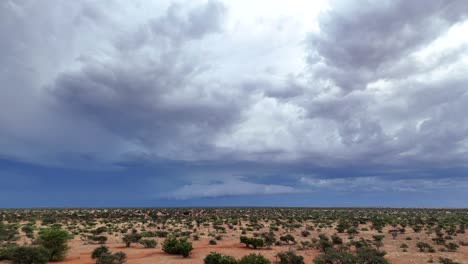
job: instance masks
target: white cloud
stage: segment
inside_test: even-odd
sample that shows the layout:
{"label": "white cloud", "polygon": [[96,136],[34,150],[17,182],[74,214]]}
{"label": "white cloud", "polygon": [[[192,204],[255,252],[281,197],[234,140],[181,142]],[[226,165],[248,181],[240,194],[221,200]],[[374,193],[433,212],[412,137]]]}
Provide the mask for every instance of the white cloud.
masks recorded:
{"label": "white cloud", "polygon": [[299,191],[293,187],[284,185],[252,183],[241,179],[232,179],[219,183],[205,183],[207,184],[196,183],[185,185],[168,194],[167,197],[183,200],[187,199],[209,197],[233,196],[248,195],[264,195],[283,194],[296,193]]}

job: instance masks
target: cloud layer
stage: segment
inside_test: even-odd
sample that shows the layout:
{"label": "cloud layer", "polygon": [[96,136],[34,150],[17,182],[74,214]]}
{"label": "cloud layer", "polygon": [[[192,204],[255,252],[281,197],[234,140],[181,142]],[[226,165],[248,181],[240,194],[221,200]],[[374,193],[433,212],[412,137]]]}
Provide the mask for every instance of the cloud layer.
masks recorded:
{"label": "cloud layer", "polygon": [[[157,3],[120,1],[100,2],[90,1],[68,2],[50,0],[43,3],[32,1],[4,1],[0,3],[0,55],[2,59],[0,63],[0,158],[47,166],[105,168],[129,162],[182,162],[210,164],[245,163],[294,168],[337,168],[358,167],[364,171],[379,166],[414,170],[449,168],[463,168],[468,160],[468,121],[465,111],[468,100],[468,41],[463,37],[468,28],[468,4],[463,1],[373,1],[361,2],[339,1],[304,1],[295,5],[271,4],[267,2],[201,0],[186,2],[161,1]],[[182,199],[223,195],[253,194],[255,189],[266,194],[291,193],[297,188],[272,182],[263,184],[226,177],[218,183],[199,184],[187,178],[184,185],[174,191],[173,197]],[[444,176],[426,176],[434,185],[445,184]],[[302,183],[313,187],[321,184],[304,178]],[[340,186],[348,183],[324,179],[325,183]],[[234,191],[228,187],[233,184],[241,186]],[[410,181],[399,183],[417,187]]]}

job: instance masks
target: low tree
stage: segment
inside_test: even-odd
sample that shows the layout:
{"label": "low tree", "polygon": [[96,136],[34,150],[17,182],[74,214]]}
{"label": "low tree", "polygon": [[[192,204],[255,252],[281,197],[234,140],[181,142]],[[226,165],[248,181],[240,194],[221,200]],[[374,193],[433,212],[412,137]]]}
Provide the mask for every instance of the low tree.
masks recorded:
{"label": "low tree", "polygon": [[140,234],[136,233],[131,233],[133,234],[127,234],[123,236],[122,241],[125,243],[126,247],[130,247],[132,243],[138,243],[142,237]]}
{"label": "low tree", "polygon": [[39,234],[39,238],[37,244],[41,245],[48,250],[49,254],[49,261],[60,261],[64,259],[69,249],[68,244],[69,239],[70,241],[70,235],[67,231],[57,228],[49,228],[42,230]]}

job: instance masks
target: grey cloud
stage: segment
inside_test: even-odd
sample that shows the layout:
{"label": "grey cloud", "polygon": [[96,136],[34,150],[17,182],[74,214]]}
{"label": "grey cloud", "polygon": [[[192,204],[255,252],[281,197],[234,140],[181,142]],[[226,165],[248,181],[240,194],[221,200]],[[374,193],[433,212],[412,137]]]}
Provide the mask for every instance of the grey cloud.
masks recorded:
{"label": "grey cloud", "polygon": [[151,26],[154,34],[168,36],[171,40],[190,39],[199,39],[210,33],[220,32],[223,21],[223,17],[226,13],[226,7],[221,2],[210,0],[205,4],[194,8],[183,14],[185,10],[182,4],[172,4],[168,9],[165,16],[154,21]]}
{"label": "grey cloud", "polygon": [[[222,3],[215,0],[186,4],[173,4],[143,12],[124,1],[109,6],[106,2],[47,2],[45,7],[34,1],[26,2],[0,1],[0,32],[4,37],[0,43],[1,62],[0,77],[2,84],[0,102],[4,111],[0,112],[0,155],[40,160],[73,157],[118,161],[123,157],[139,157],[200,160],[209,159],[258,162],[276,164],[299,164],[337,166],[379,164],[410,166],[422,162],[436,166],[465,164],[468,157],[468,121],[464,115],[467,103],[466,44],[458,40],[447,47],[432,46],[456,25],[466,24],[467,4],[463,1],[430,1],[332,1],[329,11],[319,19],[320,32],[298,37],[293,24],[280,32],[265,22],[237,27],[239,16],[225,24],[229,12]],[[303,66],[291,57],[301,53],[309,59]],[[303,37],[306,45],[296,44]]]}
{"label": "grey cloud", "polygon": [[[187,11],[180,5],[171,5],[168,9],[166,15],[148,23],[152,31],[138,31],[137,34],[143,34],[138,40],[145,40],[137,46],[121,44],[127,40],[132,40],[133,33],[120,37],[116,45],[120,48],[110,54],[112,59],[103,62],[98,58],[85,59],[78,70],[64,72],[57,77],[53,85],[49,90],[56,100],[56,106],[59,111],[65,111],[73,115],[83,116],[106,128],[110,133],[121,137],[141,147],[140,151],[157,151],[157,155],[181,159],[190,157],[192,151],[203,157],[203,152],[212,151],[210,139],[217,133],[230,126],[238,117],[246,100],[234,100],[232,92],[222,91],[230,86],[215,80],[205,80],[199,77],[210,69],[198,55],[182,42],[186,40],[202,38],[206,35],[218,31],[225,9],[219,2],[209,1],[205,4]],[[179,43],[176,45],[167,45],[162,38]],[[186,17],[179,15],[180,11],[187,13]]]}
{"label": "grey cloud", "polygon": [[392,64],[397,62],[417,49],[426,45],[437,37],[452,25],[466,18],[468,13],[468,5],[463,1],[444,1],[440,0],[420,1],[368,1],[364,2],[332,1],[332,9],[319,19],[320,33],[311,35],[309,39],[309,62],[313,65],[317,64],[315,78],[330,78],[336,85],[345,90],[365,89],[367,82],[378,79]]}
{"label": "grey cloud", "polygon": [[441,179],[425,178],[392,179],[375,176],[368,176],[366,177],[331,178],[309,177],[301,177],[298,182],[313,189],[309,191],[320,190],[351,191],[362,192],[384,191],[403,192],[429,192],[439,190],[444,190],[463,189],[468,187],[468,179],[453,178],[449,177]]}

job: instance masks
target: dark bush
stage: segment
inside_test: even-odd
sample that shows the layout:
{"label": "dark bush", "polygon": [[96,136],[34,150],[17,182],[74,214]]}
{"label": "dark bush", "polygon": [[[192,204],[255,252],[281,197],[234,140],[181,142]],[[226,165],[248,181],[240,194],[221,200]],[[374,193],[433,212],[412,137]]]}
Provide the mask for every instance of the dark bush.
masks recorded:
{"label": "dark bush", "polygon": [[119,252],[115,253],[104,253],[100,255],[96,262],[96,264],[122,264],[126,262],[127,257],[125,253],[123,252]]}
{"label": "dark bush", "polygon": [[157,245],[158,244],[156,240],[152,239],[143,239],[138,242],[146,248],[155,248]]}
{"label": "dark bush", "polygon": [[204,260],[204,264],[237,264],[237,260],[233,257],[214,252],[211,252],[210,254],[206,256]]}
{"label": "dark bush", "polygon": [[91,256],[93,260],[94,259],[98,259],[104,254],[108,254],[110,252],[108,247],[106,246],[101,246],[99,247],[94,249]]}
{"label": "dark bush", "polygon": [[304,264],[304,257],[297,254],[291,251],[284,251],[286,252],[281,252],[276,255],[276,256],[279,260],[279,264]]}
{"label": "dark bush", "polygon": [[258,255],[253,253],[248,255],[247,255],[240,259],[238,263],[241,264],[270,264],[271,262],[263,256],[259,254]]}
{"label": "dark bush", "polygon": [[188,257],[190,253],[193,249],[192,243],[188,242],[187,239],[183,238],[182,239],[178,239],[172,236],[170,236],[164,241],[163,246],[162,250],[166,253],[171,254],[181,255],[184,257]]}
{"label": "dark bush", "polygon": [[48,250],[41,246],[22,246],[14,249],[12,253],[12,257],[11,259],[13,264],[44,264],[48,262],[49,258],[49,254]]}
{"label": "dark bush", "polygon": [[123,242],[125,243],[126,247],[130,247],[132,243],[138,243],[142,237],[141,235],[136,233],[131,233],[133,234],[126,234],[122,239]]}

